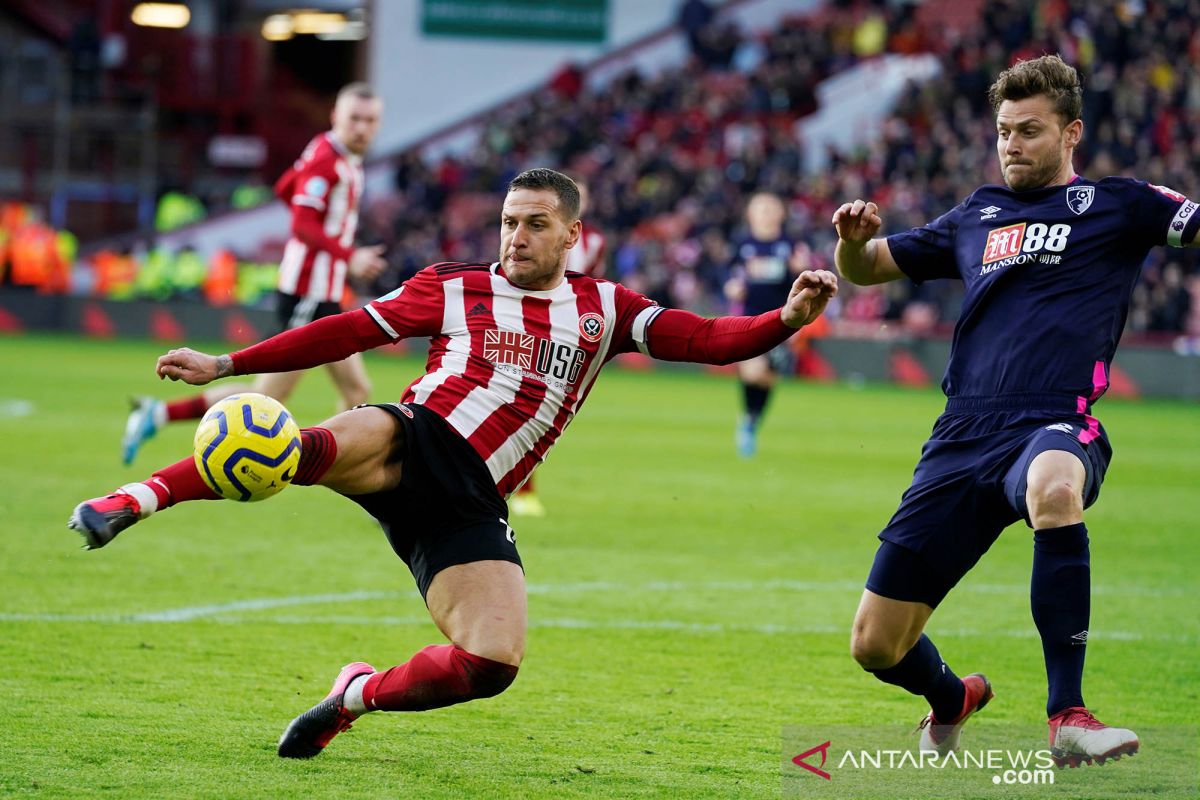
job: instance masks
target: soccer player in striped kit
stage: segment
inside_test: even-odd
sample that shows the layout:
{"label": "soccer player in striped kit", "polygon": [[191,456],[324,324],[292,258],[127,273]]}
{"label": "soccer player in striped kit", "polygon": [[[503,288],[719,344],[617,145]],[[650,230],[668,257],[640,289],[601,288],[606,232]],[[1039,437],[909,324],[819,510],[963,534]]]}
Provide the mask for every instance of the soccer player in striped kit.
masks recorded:
{"label": "soccer player in striped kit", "polygon": [[[734,363],[767,351],[818,316],[838,288],[830,271],[803,271],[783,306],[753,317],[702,318],[682,310],[665,309],[621,285],[565,271],[566,256],[580,236],[579,193],[569,177],[536,168],[514,177],[502,207],[500,259],[494,263],[442,263],[425,268],[395,291],[358,310],[322,319],[230,355],[213,356],[181,348],[159,358],[158,376],[200,385],[225,376],[309,368],[411,336],[431,336],[426,373],[407,388],[401,402],[358,407],[302,432],[302,456],[293,483],[325,485],[359,503],[381,523],[394,550],[410,568],[431,615],[450,643],[425,647],[405,663],[380,672],[360,661],[343,667],[326,698],[289,724],[278,746],[282,757],[312,757],[362,713],[378,710],[419,711],[499,694],[514,680],[525,649],[526,585],[504,499],[528,479],[580,408],[603,365],[618,353],[636,350],[661,359],[702,363]],[[157,511],[186,500],[214,499],[190,456],[139,483],[127,484],[110,495],[80,503],[69,522],[91,548],[102,547],[125,528]]]}
{"label": "soccer player in striped kit", "polygon": [[[386,266],[381,246],[353,247],[364,180],[362,158],[377,133],[383,102],[366,83],[352,83],[340,90],[331,116],[332,129],[313,138],[293,166],[276,182],[275,193],[291,208],[291,232],[279,269],[276,310],[280,330],[294,329],[309,322],[341,312],[347,277],[368,280],[377,277]],[[253,390],[285,402],[303,375],[303,370],[258,376],[252,388],[238,384],[221,385],[189,397],[165,402],[151,397],[136,398],[127,422],[122,444],[123,463],[130,465],[140,447],[168,422],[200,419],[211,405],[232,394]],[[370,386],[360,353],[326,365],[340,396],[343,410],[367,401]]]}
{"label": "soccer player in striped kit", "polygon": [[[603,232],[589,225],[583,218],[586,214],[589,206],[589,188],[579,177],[573,177],[580,194],[580,207],[579,214],[582,226],[578,241],[567,253],[566,269],[570,272],[575,272],[594,278],[602,278],[606,270],[606,239]],[[545,508],[535,489],[534,477],[530,476],[526,481],[509,500],[510,513],[516,516],[527,516],[540,517],[545,516]]]}
{"label": "soccer player in striped kit", "polygon": [[1059,765],[1099,762],[1137,752],[1140,742],[1132,730],[1104,725],[1084,706],[1082,680],[1090,617],[1090,549],[1083,511],[1097,499],[1112,451],[1106,432],[1090,411],[1107,389],[1109,372],[1143,261],[1153,246],[1196,247],[1200,218],[1197,203],[1169,189],[1120,176],[1091,181],[1075,174],[1071,158],[1083,135],[1082,90],[1076,70],[1054,55],[1020,62],[1000,75],[988,93],[996,113],[997,150],[1005,185],[983,185],[953,209],[927,225],[884,238],[874,238],[882,224],[876,204],[858,200],[841,206],[832,219],[838,233],[836,266],[848,280],[865,285],[900,279],[960,279],[966,294],[943,384],[947,400],[895,515],[879,535],[880,542],[853,625],[851,650],[858,663],[880,680],[926,697],[932,709],[921,723],[920,749],[945,754],[957,748],[962,725],[993,697],[989,681],[978,672],[958,679],[923,630],[934,610],[1008,525],[1022,519],[1034,530],[1030,610],[1041,638],[1048,684],[1047,715],[1052,756]]}

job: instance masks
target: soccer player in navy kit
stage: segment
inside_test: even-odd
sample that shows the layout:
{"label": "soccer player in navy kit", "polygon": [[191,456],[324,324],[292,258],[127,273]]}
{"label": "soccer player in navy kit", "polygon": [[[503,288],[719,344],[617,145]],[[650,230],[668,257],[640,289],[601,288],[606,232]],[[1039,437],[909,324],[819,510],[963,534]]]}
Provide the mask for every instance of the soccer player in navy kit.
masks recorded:
{"label": "soccer player in navy kit", "polygon": [[1054,55],[1020,62],[1000,75],[988,94],[996,113],[997,149],[1006,186],[986,185],[927,226],[873,240],[882,224],[875,204],[858,200],[841,206],[832,219],[838,233],[836,267],[852,282],[864,285],[899,279],[957,278],[965,282],[966,294],[943,384],[948,404],[933,429],[899,508],[884,530],[853,626],[851,648],[857,663],[880,679],[926,697],[932,709],[921,725],[920,749],[946,753],[956,747],[963,722],[992,698],[990,683],[982,674],[955,677],[923,630],[934,609],[1008,525],[1022,518],[1035,531],[1030,608],[1043,645],[1049,691],[1047,709],[1051,751],[1058,765],[1098,762],[1136,752],[1140,743],[1132,731],[1100,724],[1084,705],[1081,686],[1089,623],[1090,579],[1088,537],[1082,511],[1096,500],[1111,453],[1106,433],[1090,411],[1107,387],[1109,370],[1143,260],[1154,245],[1197,246],[1198,204],[1169,189],[1126,178],[1085,179],[1073,173],[1072,155],[1082,136],[1082,91],[1076,70]]}
{"label": "soccer player in navy kit", "polygon": [[[730,267],[730,277],[724,286],[726,295],[734,307],[730,313],[757,314],[779,306],[786,297],[795,278],[804,268],[795,244],[785,236],[783,229],[786,211],[782,200],[773,193],[759,192],[752,196],[746,207],[747,234],[734,242],[734,257]],[[736,430],[736,445],[739,455],[748,459],[756,453],[757,433],[778,374],[790,368],[791,351],[786,343],[766,354],[738,363],[738,373],[743,395],[743,413]]]}

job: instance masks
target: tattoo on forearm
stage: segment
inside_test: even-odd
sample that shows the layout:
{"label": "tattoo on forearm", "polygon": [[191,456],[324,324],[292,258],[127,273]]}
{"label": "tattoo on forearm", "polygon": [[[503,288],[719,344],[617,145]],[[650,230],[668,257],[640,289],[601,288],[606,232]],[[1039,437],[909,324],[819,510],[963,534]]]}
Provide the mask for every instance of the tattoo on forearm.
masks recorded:
{"label": "tattoo on forearm", "polygon": [[231,356],[226,353],[217,357],[217,378],[221,378],[233,375],[233,364]]}

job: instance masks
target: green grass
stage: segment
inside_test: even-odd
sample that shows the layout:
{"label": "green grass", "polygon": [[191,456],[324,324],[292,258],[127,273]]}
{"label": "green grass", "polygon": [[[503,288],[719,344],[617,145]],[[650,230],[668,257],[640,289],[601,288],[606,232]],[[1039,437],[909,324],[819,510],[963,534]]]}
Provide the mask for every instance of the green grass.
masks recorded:
{"label": "green grass", "polygon": [[[356,658],[389,667],[438,637],[405,569],[366,515],[329,491],[304,488],[262,504],[193,503],[156,516],[99,552],[84,552],[64,524],[73,505],[190,453],[191,425],[174,426],[148,445],[133,468],[119,466],[118,447],[128,393],[184,394],[188,389],[153,378],[156,344],[31,336],[0,339],[0,514],[0,692],[6,713],[0,756],[0,797],[515,797],[780,797],[783,730],[916,724],[924,702],[870,678],[848,658],[848,629],[880,529],[894,509],[941,402],[937,393],[788,383],[774,398],[758,458],[745,462],[732,456],[736,393],[732,379],[688,371],[608,372],[538,478],[549,517],[515,522],[531,588],[528,657],[514,686],[498,698],[420,715],[370,715],[311,763],[280,760],[273,750],[288,720],[322,696],[340,665]],[[1106,401],[1098,409],[1117,450],[1100,503],[1089,513],[1095,592],[1085,694],[1103,718],[1131,726],[1178,731],[1198,718],[1197,686],[1200,430],[1194,405]],[[1041,720],[1045,689],[1040,647],[1028,614],[1029,532],[1012,527],[934,616],[929,631],[959,673],[986,669],[999,695],[966,734]],[[1057,784],[1002,796],[1104,796],[1106,783],[1168,766],[1148,738],[1142,756],[1119,764],[1058,773]],[[372,357],[370,367],[377,399],[394,399],[422,366],[416,360]],[[323,419],[335,401],[327,379],[314,374],[289,405],[303,425]],[[1191,762],[1193,790],[1196,738],[1159,750]],[[314,595],[346,595],[288,605],[228,603]],[[1168,786],[1142,782],[1144,796],[1181,796]],[[13,399],[33,404],[24,416]]]}

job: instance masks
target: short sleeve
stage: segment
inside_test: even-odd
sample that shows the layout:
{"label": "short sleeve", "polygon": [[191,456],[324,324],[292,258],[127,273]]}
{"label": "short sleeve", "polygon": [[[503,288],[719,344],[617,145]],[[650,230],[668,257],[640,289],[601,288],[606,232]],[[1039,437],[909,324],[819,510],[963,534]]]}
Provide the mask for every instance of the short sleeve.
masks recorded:
{"label": "short sleeve", "polygon": [[615,354],[639,350],[647,355],[646,343],[647,331],[654,318],[662,309],[652,300],[619,284],[613,284],[616,288],[615,302],[616,306],[616,330],[613,339],[614,345],[611,351]]}
{"label": "short sleeve", "polygon": [[938,278],[960,278],[955,252],[956,238],[960,217],[965,205],[960,205],[925,225],[886,238],[890,252],[898,267],[910,278],[917,283]]}
{"label": "short sleeve", "polygon": [[420,271],[395,290],[367,304],[364,309],[385,332],[394,340],[417,336],[434,336],[440,332],[443,324],[445,299],[441,281],[432,267]]}
{"label": "short sleeve", "polygon": [[1193,241],[1200,226],[1200,204],[1165,186],[1151,184],[1141,181],[1131,181],[1130,191],[1136,194],[1137,202],[1130,204],[1140,210],[1139,227],[1148,238],[1149,244],[1182,247],[1185,243]]}

